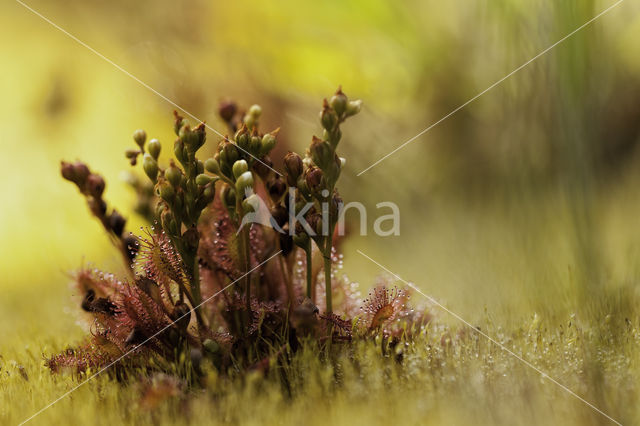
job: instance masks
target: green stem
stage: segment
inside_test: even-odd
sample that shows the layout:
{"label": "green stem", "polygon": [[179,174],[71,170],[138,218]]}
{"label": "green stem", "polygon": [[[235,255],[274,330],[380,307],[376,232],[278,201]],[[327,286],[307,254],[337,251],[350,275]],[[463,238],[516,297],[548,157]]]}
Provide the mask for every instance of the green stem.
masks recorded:
{"label": "green stem", "polygon": [[202,299],[200,287],[199,268],[197,252],[197,248],[196,246],[194,253],[189,253],[185,263],[187,263],[191,278],[190,283],[191,297],[189,298],[196,316],[199,329],[204,330],[206,326],[202,313]]}

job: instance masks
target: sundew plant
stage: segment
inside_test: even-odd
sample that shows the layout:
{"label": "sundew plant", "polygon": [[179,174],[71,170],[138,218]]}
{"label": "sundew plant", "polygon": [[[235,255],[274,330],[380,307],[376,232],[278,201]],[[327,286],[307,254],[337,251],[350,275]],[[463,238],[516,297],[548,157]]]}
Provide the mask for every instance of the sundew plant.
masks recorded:
{"label": "sundew plant", "polygon": [[336,153],[342,138],[341,124],[361,110],[361,100],[350,100],[340,89],[328,100],[324,99],[319,118],[324,131],[320,137],[314,136],[304,156],[290,151],[284,156],[282,173],[274,169],[271,156],[280,129],[264,132],[260,125],[261,109],[257,104],[242,112],[234,103],[224,102],[218,110],[231,135],[213,142],[208,141],[204,122],[194,126],[175,111],[173,127],[176,137],[171,155],[163,154],[159,139],[148,139],[144,130],[134,131],[135,147],[124,153],[132,166],[141,165],[147,178],[131,180],[137,195],[136,211],[150,222],[140,233],[126,232],[126,219],[104,201],[105,181],[82,162],[60,164],[63,178],[74,183],[122,256],[126,272],[123,277],[89,268],[75,272],[74,281],[82,300],[78,300],[92,331],[84,342],[48,359],[47,364],[52,371],[82,375],[89,371],[103,370],[120,379],[163,372],[193,385],[211,368],[223,374],[287,365],[295,351],[308,344],[317,349],[318,356],[333,348],[348,347],[356,339],[382,338],[385,345],[396,345],[426,324],[430,318],[425,311],[409,308],[409,289],[396,287],[383,280],[361,301],[357,285],[338,273],[339,257],[335,250],[336,227],[343,205],[337,185],[346,161]]}

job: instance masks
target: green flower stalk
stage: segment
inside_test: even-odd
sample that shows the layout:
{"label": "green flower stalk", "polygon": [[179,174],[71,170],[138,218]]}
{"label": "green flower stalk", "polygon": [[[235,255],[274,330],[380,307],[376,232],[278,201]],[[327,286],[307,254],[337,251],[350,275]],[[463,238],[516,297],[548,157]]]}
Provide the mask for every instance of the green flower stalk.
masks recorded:
{"label": "green flower stalk", "polygon": [[326,295],[326,312],[332,312],[331,269],[331,258],[333,243],[333,235],[338,218],[340,206],[342,202],[336,189],[336,185],[345,161],[335,153],[342,136],[340,126],[347,118],[360,112],[362,102],[358,100],[350,101],[340,87],[329,101],[324,100],[322,110],[320,114],[320,120],[324,130],[322,139],[314,137],[309,149],[313,163],[322,171],[322,175],[315,169],[308,170],[306,177],[307,184],[314,197],[325,206],[329,205],[323,223],[323,239],[316,240],[321,243],[318,246],[324,258],[324,264]]}

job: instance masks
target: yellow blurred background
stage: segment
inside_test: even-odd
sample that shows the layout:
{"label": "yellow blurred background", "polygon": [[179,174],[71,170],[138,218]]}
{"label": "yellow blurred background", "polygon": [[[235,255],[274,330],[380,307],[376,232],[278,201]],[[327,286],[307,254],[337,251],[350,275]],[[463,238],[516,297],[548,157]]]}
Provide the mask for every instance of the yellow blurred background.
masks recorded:
{"label": "yellow blurred background", "polygon": [[[364,100],[365,112],[346,125],[340,150],[349,164],[340,186],[345,201],[362,201],[369,207],[369,232],[380,201],[394,201],[401,208],[401,233],[399,237],[352,236],[344,246],[346,272],[367,287],[380,270],[355,252],[360,250],[472,319],[484,310],[524,314],[591,297],[606,288],[636,283],[640,269],[639,127],[640,123],[640,4],[625,2],[366,173],[358,173],[608,7],[613,1],[572,0],[531,2],[523,0],[476,1],[353,1],[205,2],[51,1],[29,0],[29,6],[194,115],[223,132],[215,111],[220,100],[233,99],[244,105],[261,104],[269,127],[281,126],[283,147],[302,151],[318,128],[320,102],[341,84],[348,95]],[[0,241],[0,330],[19,332],[25,318],[40,323],[72,324],[66,273],[89,263],[103,269],[117,271],[119,259],[74,187],[59,177],[59,160],[83,160],[107,179],[106,199],[130,218],[128,229],[135,231],[144,223],[131,212],[134,198],[121,176],[129,167],[122,152],[132,146],[131,132],[140,127],[169,147],[172,142],[172,105],[20,4],[9,0],[0,5],[1,42],[0,117]]]}

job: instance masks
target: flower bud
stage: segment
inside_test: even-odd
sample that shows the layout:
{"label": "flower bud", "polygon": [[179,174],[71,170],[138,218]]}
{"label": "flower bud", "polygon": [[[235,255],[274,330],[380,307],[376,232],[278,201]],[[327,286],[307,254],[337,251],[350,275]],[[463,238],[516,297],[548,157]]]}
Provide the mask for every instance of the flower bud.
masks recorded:
{"label": "flower bud", "polygon": [[219,174],[220,171],[220,167],[218,161],[217,162],[214,158],[210,158],[206,160],[204,164],[205,170],[211,173],[215,174]]}
{"label": "flower bud", "polygon": [[230,166],[232,165],[239,159],[240,155],[238,151],[238,147],[234,144],[230,142],[226,142],[223,146],[223,149],[226,156],[226,160],[229,164]]}
{"label": "flower bud", "polygon": [[182,128],[186,121],[183,117],[179,115],[177,111],[173,110],[174,118],[174,131],[177,136],[179,136],[180,130]]}
{"label": "flower bud", "polygon": [[168,182],[175,187],[179,187],[182,181],[183,175],[181,171],[175,164],[172,159],[169,167],[164,171],[164,175]]}
{"label": "flower bud", "polygon": [[256,155],[260,155],[260,153],[262,146],[262,139],[256,134],[255,134],[251,136],[249,150],[252,154]]}
{"label": "flower bud", "polygon": [[133,134],[133,138],[136,144],[142,149],[144,148],[145,141],[147,136],[145,131],[141,129],[137,129]]}
{"label": "flower bud", "polygon": [[227,158],[227,152],[225,151],[223,146],[219,146],[219,152],[217,153],[218,157],[218,161],[221,168],[226,167],[224,166],[229,166]]}
{"label": "flower bud", "polygon": [[91,173],[88,167],[84,163],[80,162],[77,162],[73,164],[75,178],[75,182],[79,187],[83,187],[87,179]]}
{"label": "flower bud", "polygon": [[221,198],[223,202],[223,203],[228,210],[233,210],[235,207],[236,199],[235,194],[235,190],[229,186],[228,185],[224,185],[221,191]]}
{"label": "flower bud", "polygon": [[205,206],[212,202],[214,200],[215,194],[215,186],[213,184],[205,186],[202,196],[203,196],[203,201]]}
{"label": "flower bud", "polygon": [[195,150],[199,149],[205,144],[206,140],[206,127],[204,123],[200,123],[193,131],[193,132],[196,137],[196,141]]}
{"label": "flower bud", "polygon": [[187,150],[192,153],[196,152],[204,143],[206,139],[206,134],[203,122],[195,128],[196,129],[191,130],[188,125],[184,125],[180,130],[180,138],[184,143]]}
{"label": "flower bud", "polygon": [[284,158],[284,166],[288,176],[288,182],[290,186],[295,186],[299,176],[303,173],[303,163],[301,157],[296,153],[289,151]]}
{"label": "flower bud", "polygon": [[342,91],[340,86],[337,91],[331,98],[329,102],[330,106],[334,109],[338,116],[342,116],[347,106],[348,99],[346,95]]}
{"label": "flower bud", "polygon": [[301,195],[307,198],[310,196],[310,191],[307,185],[305,178],[305,176],[304,175],[299,177],[295,185]]}
{"label": "flower bud", "polygon": [[327,137],[328,138],[324,140],[327,140],[332,148],[335,150],[337,147],[341,139],[342,133],[340,127],[337,127],[331,132],[326,135]]}
{"label": "flower bud", "polygon": [[261,116],[262,110],[262,109],[259,105],[255,104],[249,108],[248,115],[256,119],[257,119]]}
{"label": "flower bud", "polygon": [[175,190],[173,186],[166,181],[163,180],[163,181],[159,183],[158,188],[158,193],[162,199],[169,203],[173,202],[175,198]]}
{"label": "flower bud", "polygon": [[136,149],[127,149],[125,152],[125,157],[130,160],[129,161],[131,165],[131,166],[135,166],[137,163],[137,158],[141,151]]}
{"label": "flower bud", "polygon": [[109,216],[109,226],[113,233],[117,235],[117,236],[121,236],[125,226],[126,222],[123,216],[118,213],[115,209]]}
{"label": "flower bud", "polygon": [[323,102],[323,108],[320,114],[320,119],[322,125],[325,130],[329,131],[333,130],[338,121],[338,116],[335,111],[329,107],[329,105],[325,99]]}
{"label": "flower bud", "polygon": [[262,112],[261,106],[257,105],[252,105],[247,113],[244,118],[244,122],[249,129],[253,129],[253,128],[257,127],[259,118]]}
{"label": "flower bud", "polygon": [[253,177],[251,171],[246,171],[237,178],[235,187],[237,195],[241,197],[245,194],[245,190],[253,186]]}
{"label": "flower bud", "polygon": [[310,147],[310,151],[313,162],[320,168],[323,170],[327,169],[333,155],[333,150],[327,142],[320,139],[314,136],[311,143]]}
{"label": "flower bud", "polygon": [[246,161],[244,160],[238,160],[233,164],[232,171],[235,178],[238,179],[240,175],[248,171],[248,165]]}
{"label": "flower bud", "polygon": [[187,157],[186,155],[184,141],[181,139],[177,139],[174,144],[174,154],[176,158],[180,163],[184,165],[187,161]]}
{"label": "flower bud", "polygon": [[247,151],[249,148],[250,140],[250,136],[246,125],[243,124],[243,125],[236,133],[234,138],[237,144],[242,150]]}
{"label": "flower bud", "polygon": [[227,140],[222,140],[219,146],[219,164],[221,173],[230,178],[233,178],[232,167],[235,162],[239,159],[239,155],[237,146]]}
{"label": "flower bud", "polygon": [[249,115],[246,115],[243,122],[246,127],[250,129],[252,129],[256,127],[257,125],[257,120]]}
{"label": "flower bud", "polygon": [[75,183],[76,177],[75,170],[74,166],[70,163],[63,161],[61,161],[61,173],[63,178],[67,180]]}
{"label": "flower bud", "polygon": [[162,202],[158,202],[156,205],[155,213],[157,217],[161,217],[162,213],[166,210],[168,209],[168,208],[167,204]]}
{"label": "flower bud", "polygon": [[93,197],[88,200],[88,204],[91,211],[95,216],[100,218],[103,217],[106,212],[107,207],[105,201],[101,198],[97,198]]}
{"label": "flower bud", "polygon": [[323,227],[323,218],[320,214],[316,213],[309,215],[306,220],[310,227],[315,233],[316,235],[320,235],[324,236]]}
{"label": "flower bud", "polygon": [[201,160],[197,160],[196,163],[196,169],[198,174],[202,174],[205,171],[204,164]]}
{"label": "flower bud", "polygon": [[276,143],[276,137],[277,131],[280,129],[278,129],[272,133],[268,133],[263,136],[261,143],[260,153],[261,155],[265,155],[269,153],[274,147]]}
{"label": "flower bud", "polygon": [[237,106],[234,102],[230,102],[221,102],[218,109],[219,116],[226,122],[228,123],[232,120],[235,115],[237,110]]}
{"label": "flower bud", "polygon": [[362,104],[362,100],[356,100],[352,101],[349,101],[346,108],[345,112],[345,116],[347,117],[355,115],[361,111]]}
{"label": "flower bud", "polygon": [[90,174],[86,180],[85,186],[86,192],[90,195],[95,198],[101,198],[105,188],[105,182],[103,178],[99,175],[95,174]]}
{"label": "flower bud", "polygon": [[233,178],[233,175],[231,166],[227,160],[226,159],[226,154],[223,150],[219,156],[220,175],[221,174],[229,178]]}
{"label": "flower bud", "polygon": [[323,179],[324,175],[321,169],[315,167],[306,170],[305,177],[305,181],[307,186],[312,193],[317,193],[322,189],[323,183]]}
{"label": "flower bud", "polygon": [[158,170],[158,165],[156,161],[149,153],[145,153],[143,157],[143,168],[145,172],[152,181],[155,182],[157,178]]}
{"label": "flower bud", "polygon": [[203,186],[207,185],[215,180],[215,178],[205,174],[198,174],[195,181],[198,186]]}
{"label": "flower bud", "polygon": [[136,157],[140,154],[140,150],[136,149],[128,149],[126,150],[125,151],[125,156],[127,159],[131,159]]}
{"label": "flower bud", "polygon": [[147,146],[148,151],[155,160],[157,160],[161,151],[161,144],[158,139],[154,139],[149,140],[148,148]]}

